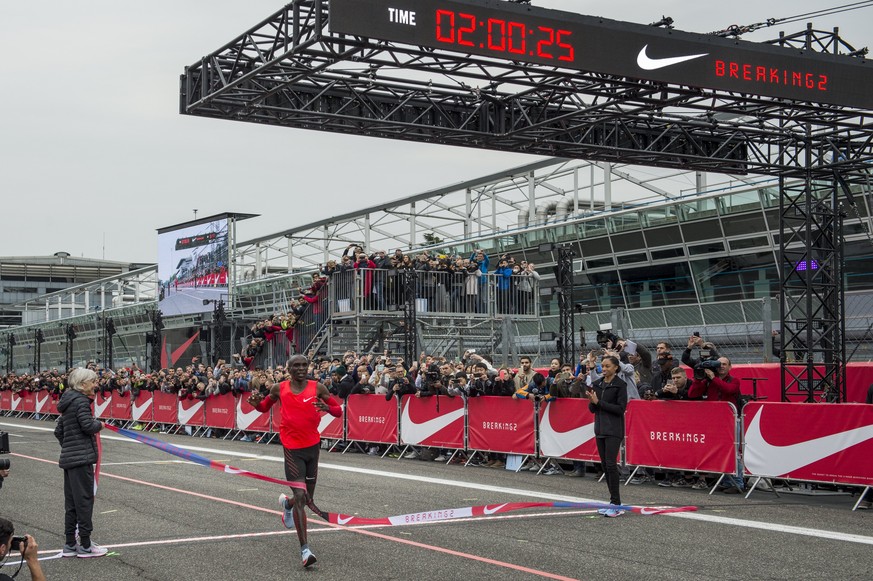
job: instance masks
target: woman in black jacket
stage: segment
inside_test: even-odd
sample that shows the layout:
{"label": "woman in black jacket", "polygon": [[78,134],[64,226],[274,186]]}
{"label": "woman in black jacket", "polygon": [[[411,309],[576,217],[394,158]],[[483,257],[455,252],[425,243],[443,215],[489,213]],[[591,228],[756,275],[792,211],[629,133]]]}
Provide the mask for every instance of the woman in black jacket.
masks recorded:
{"label": "woman in black jacket", "polygon": [[[58,402],[58,410],[61,414],[54,431],[55,436],[61,444],[59,467],[64,470],[65,524],[65,543],[62,553],[63,557],[99,557],[107,554],[107,549],[91,541],[94,494],[94,465],[98,459],[96,435],[103,427],[102,423],[94,417],[91,408],[93,395],[98,384],[97,374],[90,369],[76,368],[68,376],[68,386]],[[78,529],[79,543],[75,542]]]}
{"label": "woman in black jacket", "polygon": [[[627,404],[627,384],[617,376],[619,361],[615,356],[605,356],[602,361],[602,376],[586,391],[586,396],[589,400],[589,409],[594,415],[594,430],[598,451],[606,478],[610,497],[610,504],[621,506],[619,474],[617,459],[624,434],[624,414]],[[624,513],[618,509],[605,509],[599,512],[608,517],[617,517]]]}

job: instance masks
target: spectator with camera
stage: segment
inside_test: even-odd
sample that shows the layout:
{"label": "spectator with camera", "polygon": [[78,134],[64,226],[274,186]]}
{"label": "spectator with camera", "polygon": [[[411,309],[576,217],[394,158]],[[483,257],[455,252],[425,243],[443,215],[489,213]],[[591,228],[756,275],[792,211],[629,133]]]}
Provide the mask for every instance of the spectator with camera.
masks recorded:
{"label": "spectator with camera", "polygon": [[69,374],[69,387],[58,402],[58,410],[61,414],[53,433],[61,445],[61,452],[58,466],[64,470],[65,525],[65,543],[62,553],[64,557],[99,557],[107,554],[107,549],[91,541],[93,529],[92,519],[94,498],[94,466],[98,459],[96,435],[103,427],[102,423],[94,417],[91,408],[98,377],[94,371],[78,367]]}
{"label": "spectator with camera", "polygon": [[[705,360],[698,362],[694,369],[694,377],[688,392],[688,399],[704,399],[708,401],[724,401],[739,405],[740,387],[739,380],[730,375],[731,363],[729,357],[721,357],[717,360],[718,366],[718,371],[714,371],[712,367],[712,360]],[[737,475],[726,474],[722,481],[722,491],[726,493],[741,493],[744,489],[744,483],[742,479],[738,460]]]}
{"label": "spectator with camera", "polygon": [[[38,558],[39,547],[34,537],[28,534],[21,536],[14,536],[14,526],[12,522],[0,516],[0,563],[4,562],[10,557],[12,552],[20,552],[22,563],[27,565],[32,581],[45,581],[46,578],[41,568]],[[18,574],[18,570],[11,577],[0,572],[0,581],[12,581]],[[19,572],[21,567],[20,563]]]}

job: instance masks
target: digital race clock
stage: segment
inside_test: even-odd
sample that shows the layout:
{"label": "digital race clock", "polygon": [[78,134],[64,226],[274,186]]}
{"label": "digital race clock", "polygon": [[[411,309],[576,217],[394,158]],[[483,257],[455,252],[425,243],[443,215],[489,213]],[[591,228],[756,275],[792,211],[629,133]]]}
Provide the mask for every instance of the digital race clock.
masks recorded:
{"label": "digital race clock", "polygon": [[834,55],[640,25],[496,0],[329,0],[330,33],[341,33],[469,54],[670,83],[821,103],[873,108],[873,67],[869,61],[853,57]]}

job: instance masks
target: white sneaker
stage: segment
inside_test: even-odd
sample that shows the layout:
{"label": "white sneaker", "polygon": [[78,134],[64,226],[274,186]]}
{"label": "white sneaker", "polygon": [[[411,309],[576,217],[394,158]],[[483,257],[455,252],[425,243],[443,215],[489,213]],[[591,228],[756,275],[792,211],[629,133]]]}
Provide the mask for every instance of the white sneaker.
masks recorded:
{"label": "white sneaker", "polygon": [[402,457],[405,459],[418,459],[419,456],[418,453],[414,450],[405,455],[405,456]]}
{"label": "white sneaker", "polygon": [[65,544],[62,550],[62,557],[76,557],[78,554],[79,545],[77,544],[72,546]]}
{"label": "white sneaker", "polygon": [[82,558],[102,557],[107,554],[108,550],[92,541],[90,545],[87,549],[81,546],[76,546],[77,557]]}
{"label": "white sneaker", "polygon": [[445,455],[441,454],[434,458],[435,463],[436,462],[445,462],[447,459]]}
{"label": "white sneaker", "polygon": [[379,455],[379,452],[377,447],[370,447],[368,450],[368,455],[375,456]]}
{"label": "white sneaker", "polygon": [[307,568],[314,564],[317,560],[315,556],[308,547],[301,550],[302,564],[304,568]]}

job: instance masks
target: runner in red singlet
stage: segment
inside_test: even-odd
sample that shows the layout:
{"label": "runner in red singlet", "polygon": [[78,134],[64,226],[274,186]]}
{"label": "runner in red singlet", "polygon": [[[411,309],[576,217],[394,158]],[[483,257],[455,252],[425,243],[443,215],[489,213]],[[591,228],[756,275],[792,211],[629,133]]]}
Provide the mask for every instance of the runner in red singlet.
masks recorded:
{"label": "runner in red singlet", "polygon": [[307,379],[309,361],[304,355],[294,355],[287,361],[292,380],[271,384],[267,398],[261,392],[253,392],[247,401],[259,411],[266,412],[278,401],[281,407],[280,412],[279,432],[284,451],[286,481],[305,482],[307,490],[292,488],[293,500],[283,493],[280,497],[283,513],[282,520],[286,528],[296,527],[301,549],[302,566],[309,567],[317,561],[309,547],[307,537],[307,520],[305,509],[308,502],[314,497],[321,437],[318,428],[321,417],[318,411],[325,411],[336,417],[341,417],[342,409],[339,402],[334,399],[323,384]]}

